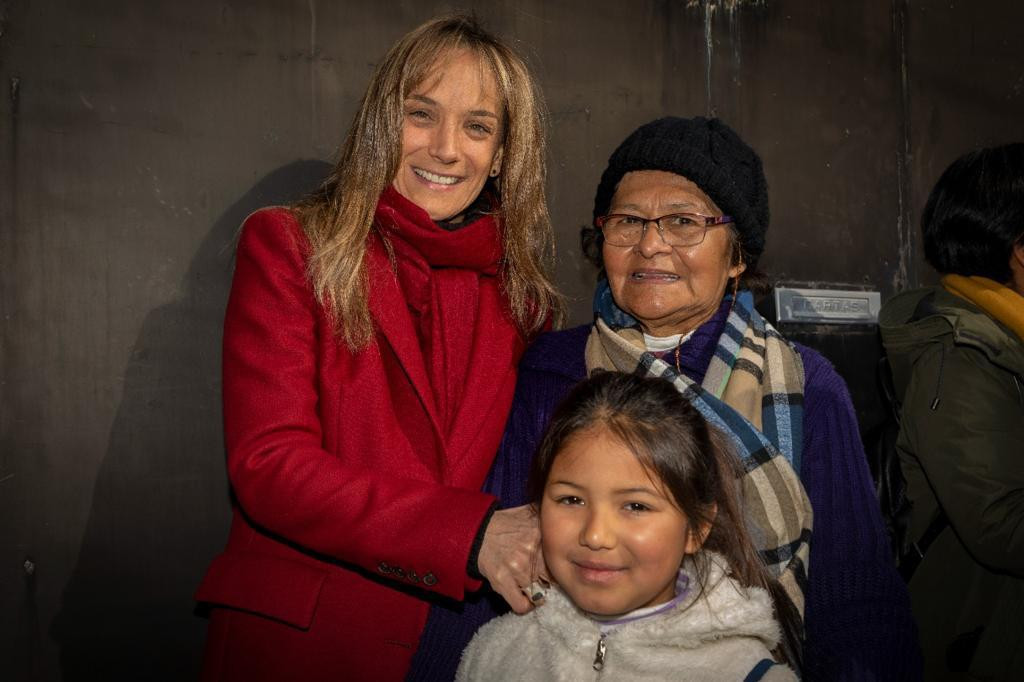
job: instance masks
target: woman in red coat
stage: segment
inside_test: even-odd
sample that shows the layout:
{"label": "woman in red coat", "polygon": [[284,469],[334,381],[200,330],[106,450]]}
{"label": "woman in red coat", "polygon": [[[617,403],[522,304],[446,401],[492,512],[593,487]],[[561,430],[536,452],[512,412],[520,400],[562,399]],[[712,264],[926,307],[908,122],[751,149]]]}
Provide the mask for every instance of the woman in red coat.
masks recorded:
{"label": "woman in red coat", "polygon": [[330,177],[313,196],[290,208],[262,209],[245,220],[225,323],[223,388],[228,469],[236,505],[227,549],[213,561],[196,595],[211,607],[204,680],[400,680],[408,673],[433,601],[461,600],[485,580],[518,612],[531,607],[522,590],[538,577],[536,522],[526,507],[496,511],[496,498],[480,491],[496,451],[513,394],[517,362],[529,338],[558,311],[559,300],[546,273],[553,245],[544,195],[544,141],[537,93],[522,59],[466,17],[431,20],[393,46],[374,75]]}

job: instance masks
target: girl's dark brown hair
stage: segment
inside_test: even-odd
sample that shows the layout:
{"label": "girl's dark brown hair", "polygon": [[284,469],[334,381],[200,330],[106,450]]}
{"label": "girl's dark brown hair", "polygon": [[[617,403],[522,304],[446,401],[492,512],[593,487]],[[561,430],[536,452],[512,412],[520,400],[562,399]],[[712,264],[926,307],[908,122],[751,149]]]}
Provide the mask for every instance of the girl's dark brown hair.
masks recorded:
{"label": "girl's dark brown hair", "polygon": [[[799,670],[802,623],[799,613],[777,580],[768,572],[749,536],[740,500],[739,480],[744,473],[738,460],[729,450],[724,439],[667,379],[614,372],[600,371],[575,387],[556,410],[540,444],[532,466],[529,482],[530,497],[538,508],[552,464],[569,439],[587,428],[601,426],[628,448],[668,491],[691,528],[710,528],[702,547],[726,557],[729,574],[743,586],[764,588],[771,594],[784,637],[775,653],[782,660]],[[704,562],[695,560],[697,582],[703,592],[707,577]]]}

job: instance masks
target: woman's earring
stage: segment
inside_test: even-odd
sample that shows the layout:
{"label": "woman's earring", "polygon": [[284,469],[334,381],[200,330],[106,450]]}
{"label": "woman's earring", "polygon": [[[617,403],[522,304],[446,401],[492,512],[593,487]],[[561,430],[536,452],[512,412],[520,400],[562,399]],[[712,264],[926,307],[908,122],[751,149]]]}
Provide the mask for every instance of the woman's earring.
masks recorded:
{"label": "woman's earring", "polygon": [[495,168],[492,168],[489,174],[491,178],[492,177],[497,177],[499,174],[499,169]]}
{"label": "woman's earring", "polygon": [[739,272],[733,277],[732,299],[734,305],[738,294],[738,289],[740,277],[745,268],[745,264],[742,251],[738,245],[737,248],[738,266],[742,266]]}

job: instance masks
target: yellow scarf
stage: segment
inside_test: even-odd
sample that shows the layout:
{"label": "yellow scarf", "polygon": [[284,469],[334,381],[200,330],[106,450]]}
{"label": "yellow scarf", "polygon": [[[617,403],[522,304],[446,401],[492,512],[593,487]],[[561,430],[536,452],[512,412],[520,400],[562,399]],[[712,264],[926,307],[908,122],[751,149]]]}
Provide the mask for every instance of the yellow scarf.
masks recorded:
{"label": "yellow scarf", "polygon": [[1024,340],[1024,297],[1013,290],[990,279],[979,276],[966,277],[954,274],[944,275],[940,282],[949,291],[975,304],[992,317],[1008,327],[1022,340]]}

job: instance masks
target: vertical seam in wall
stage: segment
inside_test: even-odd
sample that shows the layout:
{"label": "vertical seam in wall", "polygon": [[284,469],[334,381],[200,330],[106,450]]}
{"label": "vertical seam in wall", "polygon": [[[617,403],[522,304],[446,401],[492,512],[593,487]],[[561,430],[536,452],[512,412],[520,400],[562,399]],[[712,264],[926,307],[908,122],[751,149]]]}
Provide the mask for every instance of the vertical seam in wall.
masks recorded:
{"label": "vertical seam in wall", "polygon": [[315,148],[317,141],[317,60],[318,55],[317,48],[317,17],[315,0],[309,0],[310,28],[309,67],[310,89],[310,123],[311,145]]}
{"label": "vertical seam in wall", "polygon": [[706,114],[710,117],[714,116],[715,110],[712,99],[712,87],[711,83],[712,71],[713,49],[712,22],[715,6],[714,0],[703,0],[704,18],[705,56],[705,76],[706,98]]}
{"label": "vertical seam in wall", "polygon": [[893,31],[897,58],[899,66],[901,106],[900,112],[901,126],[899,147],[896,153],[898,202],[897,233],[898,262],[896,272],[893,277],[893,285],[896,292],[902,291],[917,282],[913,276],[912,251],[913,240],[909,206],[910,190],[909,166],[911,157],[911,137],[909,79],[906,48],[907,14],[907,0],[893,0],[892,10],[893,18]]}
{"label": "vertical seam in wall", "polygon": [[20,99],[20,77],[11,75],[9,82],[10,114],[9,162],[10,166],[9,187],[11,201],[10,208],[12,212],[12,228],[16,217],[14,210],[17,200],[18,176],[17,171],[18,145],[18,131]]}
{"label": "vertical seam in wall", "polygon": [[662,61],[660,65],[661,71],[661,90],[660,99],[661,109],[666,112],[673,112],[676,108],[673,93],[676,87],[676,66],[677,62],[673,38],[679,29],[676,27],[677,15],[673,12],[674,4],[670,2],[658,4],[653,19],[656,25],[658,20],[657,9],[663,8],[663,14],[661,18]]}
{"label": "vertical seam in wall", "polygon": [[[9,194],[7,210],[10,216],[0,216],[6,224],[3,229],[7,232],[8,248],[0,263],[13,265],[15,261],[17,240],[16,236],[19,223],[19,179],[18,156],[20,92],[20,77],[12,76],[9,81],[10,113],[9,140],[9,157],[3,161],[8,167],[6,190]],[[7,308],[7,297],[10,293],[9,288],[5,288],[4,294],[0,294],[0,313],[3,317],[1,340],[6,354],[5,362],[0,362],[0,379],[6,387],[6,368],[11,366],[12,343],[8,335],[13,335],[13,324],[10,318],[10,312]],[[4,417],[0,414],[0,426],[5,426]]]}

